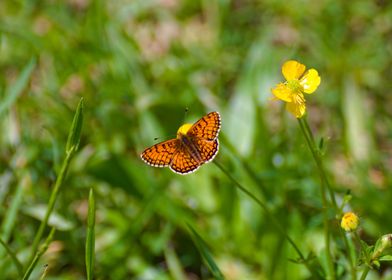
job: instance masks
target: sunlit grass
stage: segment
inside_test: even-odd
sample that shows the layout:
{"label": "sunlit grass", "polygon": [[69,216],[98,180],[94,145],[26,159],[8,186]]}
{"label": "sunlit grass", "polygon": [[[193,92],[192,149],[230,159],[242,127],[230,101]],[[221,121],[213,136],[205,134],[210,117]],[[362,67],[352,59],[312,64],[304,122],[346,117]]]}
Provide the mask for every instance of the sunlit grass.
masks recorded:
{"label": "sunlit grass", "polygon": [[[6,279],[20,279],[22,274],[31,279],[155,279],[208,279],[214,277],[229,279],[303,279],[335,273],[337,279],[373,278],[380,279],[390,272],[390,265],[380,249],[382,235],[390,232],[391,170],[391,102],[389,85],[391,64],[390,43],[392,5],[387,1],[322,1],[316,5],[299,1],[87,1],[4,1],[0,2],[0,212],[1,221],[0,275]],[[222,118],[219,153],[216,160],[227,174],[211,163],[203,165],[195,174],[180,177],[169,170],[150,168],[138,158],[143,149],[156,143],[153,138],[172,139],[181,124],[197,119],[211,111],[220,111]],[[322,81],[317,91],[306,103],[307,123],[298,124],[279,101],[271,101],[271,90],[280,80],[280,66],[288,59],[295,59],[318,71]],[[82,132],[68,139],[69,126],[82,95],[84,99],[84,122]],[[353,210],[361,219],[357,233],[345,233],[340,227],[341,213]],[[57,176],[64,173],[64,161],[80,135],[79,150],[67,164],[67,176]],[[93,185],[96,205],[92,224],[93,203],[89,191]],[[326,250],[325,227],[330,235],[330,255]],[[325,183],[327,203],[323,205],[321,182]],[[200,245],[188,225],[203,239],[204,250]],[[361,251],[368,250],[363,265],[358,265]],[[310,149],[302,131],[311,131],[310,140]],[[251,196],[239,192],[235,182],[239,183]],[[284,236],[289,236],[297,247],[297,251]],[[47,210],[39,216],[33,210]],[[190,108],[184,120],[184,108]],[[269,210],[267,214],[257,200]]]}

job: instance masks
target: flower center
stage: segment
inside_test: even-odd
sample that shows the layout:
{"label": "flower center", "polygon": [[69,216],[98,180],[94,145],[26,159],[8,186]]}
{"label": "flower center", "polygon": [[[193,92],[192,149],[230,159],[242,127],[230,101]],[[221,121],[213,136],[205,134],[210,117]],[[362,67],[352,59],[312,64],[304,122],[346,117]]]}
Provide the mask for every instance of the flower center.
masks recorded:
{"label": "flower center", "polygon": [[299,80],[295,79],[291,80],[290,80],[285,83],[287,83],[287,87],[290,89],[293,94],[297,94],[302,92],[303,91],[303,87],[301,85]]}

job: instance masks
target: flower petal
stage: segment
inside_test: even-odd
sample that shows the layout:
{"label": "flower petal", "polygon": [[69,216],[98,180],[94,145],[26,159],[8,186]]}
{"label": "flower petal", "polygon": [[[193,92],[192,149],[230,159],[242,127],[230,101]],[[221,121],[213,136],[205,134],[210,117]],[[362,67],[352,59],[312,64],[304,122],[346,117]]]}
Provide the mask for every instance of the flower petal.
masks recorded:
{"label": "flower petal", "polygon": [[276,87],[272,89],[272,92],[277,98],[287,102],[292,102],[292,97],[291,90],[283,83],[279,83]]}
{"label": "flower petal", "polygon": [[286,105],[286,110],[287,110],[291,113],[297,118],[300,118],[305,114],[306,110],[305,99],[303,95],[302,94],[298,94],[293,102],[288,102]]}
{"label": "flower petal", "polygon": [[303,90],[304,92],[309,94],[314,92],[318,87],[320,85],[321,79],[316,69],[309,69],[300,80],[300,83],[303,88]]}
{"label": "flower petal", "polygon": [[302,64],[294,60],[289,60],[284,63],[282,67],[282,73],[286,80],[288,80],[299,79],[305,71],[306,67]]}

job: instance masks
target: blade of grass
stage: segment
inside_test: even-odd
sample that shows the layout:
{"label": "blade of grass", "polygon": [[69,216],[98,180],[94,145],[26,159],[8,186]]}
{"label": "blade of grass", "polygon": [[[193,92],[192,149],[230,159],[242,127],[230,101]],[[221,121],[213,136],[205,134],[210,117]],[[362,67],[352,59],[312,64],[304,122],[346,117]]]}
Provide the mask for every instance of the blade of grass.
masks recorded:
{"label": "blade of grass", "polygon": [[[30,178],[28,174],[22,178],[16,189],[9,208],[5,215],[2,225],[2,232],[1,237],[3,241],[7,242],[9,239],[12,230],[16,222],[17,217],[16,217],[19,209],[21,205],[24,189],[26,189],[27,185],[30,184]],[[0,252],[0,256],[2,255]]]}
{"label": "blade of grass", "polygon": [[164,253],[168,268],[170,273],[174,280],[180,280],[187,279],[186,275],[183,269],[182,268],[180,260],[179,260],[177,255],[173,248],[169,245],[166,249],[165,247]]}
{"label": "blade of grass", "polygon": [[201,237],[194,229],[193,227],[188,224],[188,227],[192,234],[193,239],[195,243],[195,244],[199,250],[204,261],[206,262],[207,266],[214,277],[215,279],[222,280],[225,278],[214,260],[210,251],[206,243]]}
{"label": "blade of grass", "polygon": [[22,71],[20,75],[16,81],[11,87],[7,89],[5,99],[0,102],[0,117],[9,107],[13,106],[12,105],[21,94],[28,84],[28,82],[36,64],[36,59],[32,58]]}
{"label": "blade of grass", "polygon": [[38,250],[29,266],[26,271],[22,279],[23,280],[28,280],[33,270],[38,262],[40,258],[46,251],[49,245],[53,238],[55,231],[56,231],[55,228],[52,228],[47,238],[41,248]]}
{"label": "blade of grass", "polygon": [[80,137],[83,120],[83,98],[80,99],[72,124],[68,138],[66,149],[66,156],[62,164],[60,172],[56,180],[54,187],[50,196],[46,213],[33,240],[31,252],[29,260],[27,263],[30,266],[36,254],[40,240],[41,240],[45,229],[48,223],[49,218],[52,212],[60,190],[64,182],[70,162],[78,147],[80,141]]}
{"label": "blade of grass", "polygon": [[96,208],[95,197],[93,189],[91,187],[89,194],[89,201],[87,229],[86,246],[86,253],[85,257],[86,265],[87,280],[92,280],[93,278],[94,265],[95,243],[95,210]]}
{"label": "blade of grass", "polygon": [[5,249],[11,258],[12,258],[13,262],[15,265],[20,276],[22,277],[23,275],[23,267],[22,265],[16,256],[16,255],[8,246],[2,239],[0,239],[0,243]]}
{"label": "blade of grass", "polygon": [[45,264],[43,273],[42,274],[39,280],[44,280],[44,279],[46,276],[47,271],[48,267],[48,266],[49,265]]}

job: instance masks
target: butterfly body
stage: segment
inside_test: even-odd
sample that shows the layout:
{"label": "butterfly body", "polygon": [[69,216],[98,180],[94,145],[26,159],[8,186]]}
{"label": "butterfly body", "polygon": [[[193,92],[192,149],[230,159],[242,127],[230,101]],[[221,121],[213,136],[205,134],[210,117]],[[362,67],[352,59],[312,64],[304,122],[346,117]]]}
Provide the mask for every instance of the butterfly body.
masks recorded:
{"label": "butterfly body", "polygon": [[189,155],[191,155],[192,158],[200,164],[204,161],[203,160],[198,149],[198,148],[195,143],[198,141],[191,136],[187,136],[189,135],[179,133],[177,137],[179,140],[180,149],[185,149]]}
{"label": "butterfly body", "polygon": [[201,165],[210,161],[215,157],[218,152],[219,147],[218,136],[221,125],[220,116],[218,112],[211,112],[203,117],[194,124],[186,124],[180,127],[177,133],[177,138],[165,141],[148,148],[141,154],[141,158],[148,164],[155,167],[164,167],[169,166],[172,171],[181,174],[187,174],[193,172],[198,169]]}

